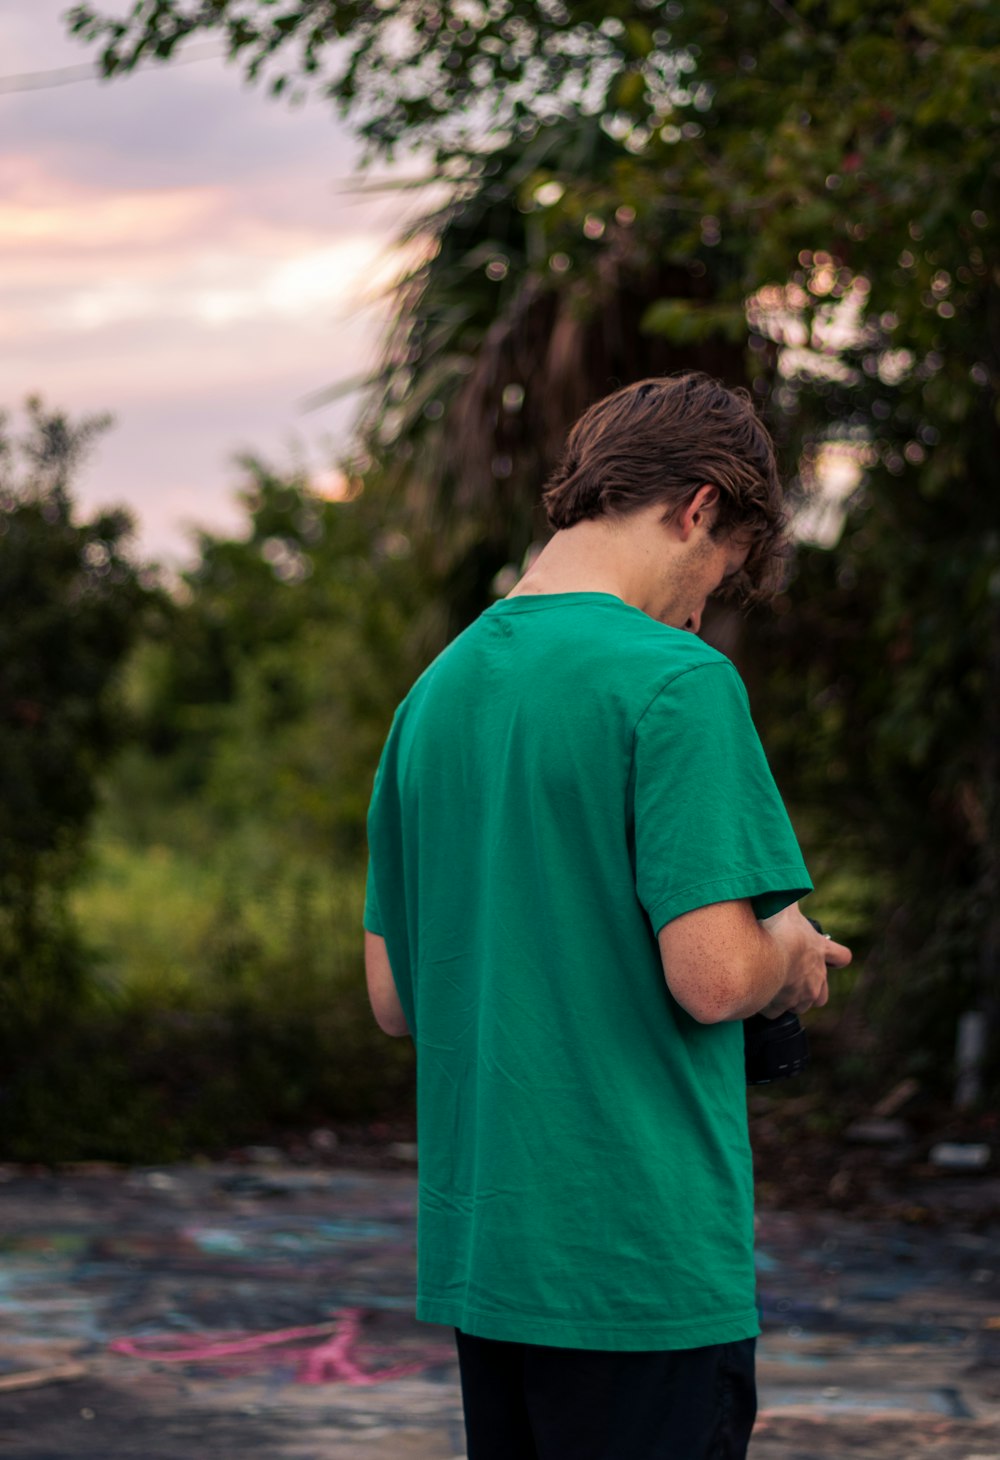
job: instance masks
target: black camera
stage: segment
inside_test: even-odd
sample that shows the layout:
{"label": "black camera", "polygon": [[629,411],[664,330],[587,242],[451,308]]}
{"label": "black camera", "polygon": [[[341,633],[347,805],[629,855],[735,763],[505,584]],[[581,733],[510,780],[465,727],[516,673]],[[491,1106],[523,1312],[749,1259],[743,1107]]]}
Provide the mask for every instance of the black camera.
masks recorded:
{"label": "black camera", "polygon": [[[772,1020],[759,1013],[743,1020],[746,1081],[747,1085],[761,1085],[800,1074],[809,1062],[808,1042],[805,1030],[794,1012],[788,1011]],[[824,932],[817,920],[808,919],[819,933]]]}

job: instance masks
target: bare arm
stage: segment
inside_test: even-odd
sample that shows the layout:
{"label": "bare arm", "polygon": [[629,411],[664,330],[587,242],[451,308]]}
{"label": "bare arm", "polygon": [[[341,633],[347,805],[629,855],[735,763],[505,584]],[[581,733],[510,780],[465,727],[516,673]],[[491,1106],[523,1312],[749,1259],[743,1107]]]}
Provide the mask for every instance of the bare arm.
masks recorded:
{"label": "bare arm", "polygon": [[410,1033],[393,978],[384,938],[365,930],[365,963],[368,994],[376,1022],[385,1033],[402,1038]]}
{"label": "bare arm", "polygon": [[699,1022],[707,1024],[742,1019],[760,1011],[772,1018],[790,1009],[799,1014],[828,1002],[827,966],[843,967],[851,962],[850,950],[817,933],[795,904],[763,922],[758,922],[748,899],[707,905],[672,920],[659,931],[659,944],[666,981],[674,998]]}

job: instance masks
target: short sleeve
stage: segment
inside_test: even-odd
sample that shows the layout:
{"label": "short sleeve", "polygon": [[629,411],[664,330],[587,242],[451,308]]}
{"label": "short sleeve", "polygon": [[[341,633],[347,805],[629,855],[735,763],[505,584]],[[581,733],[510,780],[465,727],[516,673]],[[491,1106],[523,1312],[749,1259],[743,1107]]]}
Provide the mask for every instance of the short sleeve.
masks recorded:
{"label": "short sleeve", "polygon": [[721,658],[688,670],[669,681],[647,708],[636,727],[633,772],[636,890],[655,932],[681,914],[712,903],[750,898],[757,918],[769,916],[813,890],[797,842],[751,717],[746,691],[733,665]]}
{"label": "short sleeve", "polygon": [[379,909],[374,881],[373,864],[370,857],[368,865],[363,925],[366,930],[378,936],[384,936],[383,926]]}

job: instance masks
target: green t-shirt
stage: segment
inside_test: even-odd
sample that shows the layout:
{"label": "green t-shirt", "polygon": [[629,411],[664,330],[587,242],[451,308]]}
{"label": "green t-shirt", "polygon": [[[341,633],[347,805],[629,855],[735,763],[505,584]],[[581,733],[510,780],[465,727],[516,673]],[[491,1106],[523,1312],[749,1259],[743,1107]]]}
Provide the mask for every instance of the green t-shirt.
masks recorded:
{"label": "green t-shirt", "polygon": [[758,1334],[753,1255],[753,1177],[747,1128],[742,1023],[699,1024],[674,1001],[665,980],[655,933],[670,919],[704,904],[749,897],[763,918],[812,888],[750,716],[745,690],[731,662],[689,633],[667,627],[607,593],[519,596],[496,603],[436,658],[397,711],[376,778],[369,816],[370,867],[365,926],[384,937],[396,986],[416,1045],[419,1170],[417,1317],[487,1338],[591,1349],[671,1349],[734,1341]]}

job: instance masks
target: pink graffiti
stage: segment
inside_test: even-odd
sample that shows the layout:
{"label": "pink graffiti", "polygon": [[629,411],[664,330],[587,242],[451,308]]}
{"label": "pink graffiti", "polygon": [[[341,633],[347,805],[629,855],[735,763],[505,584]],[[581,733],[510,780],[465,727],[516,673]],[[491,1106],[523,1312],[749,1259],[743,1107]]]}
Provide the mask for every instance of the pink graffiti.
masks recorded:
{"label": "pink graffiti", "polygon": [[361,1314],[357,1309],[341,1309],[338,1331],[331,1339],[308,1352],[305,1356],[298,1375],[298,1382],[305,1384],[319,1384],[340,1380],[355,1386],[374,1384],[418,1372],[428,1366],[426,1361],[401,1364],[383,1370],[365,1372],[352,1358],[350,1352],[359,1334]]}
{"label": "pink graffiti", "polygon": [[354,1386],[374,1385],[419,1372],[436,1364],[454,1361],[454,1354],[451,1349],[437,1348],[427,1351],[420,1360],[372,1370],[364,1369],[355,1353],[361,1327],[362,1309],[349,1308],[338,1311],[335,1320],[327,1323],[231,1337],[169,1335],[146,1339],[118,1338],[107,1345],[115,1353],[156,1362],[201,1362],[253,1354],[265,1349],[315,1338],[324,1338],[323,1342],[308,1348],[301,1354],[296,1383],[315,1385],[339,1381]]}

